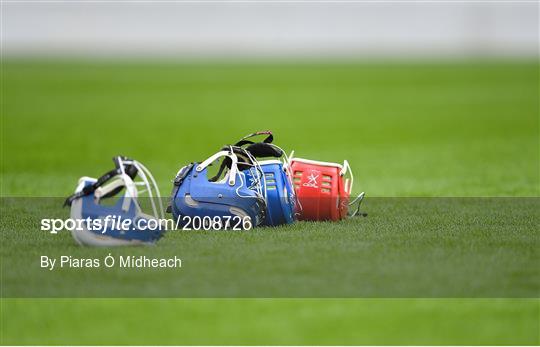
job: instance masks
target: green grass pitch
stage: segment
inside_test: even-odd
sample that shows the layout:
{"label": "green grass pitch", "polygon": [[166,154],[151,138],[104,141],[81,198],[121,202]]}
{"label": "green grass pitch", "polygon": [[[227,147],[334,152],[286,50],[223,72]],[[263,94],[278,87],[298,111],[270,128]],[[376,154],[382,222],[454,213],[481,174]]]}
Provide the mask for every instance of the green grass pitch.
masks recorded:
{"label": "green grass pitch", "polygon": [[[80,175],[98,176],[110,168],[112,155],[123,154],[137,158],[151,169],[166,196],[173,176],[182,164],[207,157],[218,147],[254,130],[273,129],[277,144],[299,156],[328,161],[349,160],[355,172],[356,191],[367,191],[368,197],[471,197],[484,196],[538,197],[540,192],[539,164],[539,94],[537,62],[382,63],[178,64],[167,62],[48,62],[7,60],[2,65],[2,137],[1,196],[63,197],[70,193]],[[1,344],[10,344],[328,344],[539,344],[540,302],[537,295],[529,299],[360,298],[343,299],[1,299]],[[341,238],[353,225],[367,236],[380,245],[390,244],[399,229],[380,216],[341,224],[301,224],[268,232],[269,238],[302,232],[307,243],[311,234]],[[56,245],[44,236],[28,248],[2,249],[2,259],[46,251],[88,254],[98,251],[74,247],[67,234]],[[523,271],[522,276],[537,276],[538,252],[538,231],[530,231],[525,260],[516,255],[516,263]],[[485,252],[496,252],[500,244],[468,235],[467,241]],[[151,252],[170,251],[179,240],[171,234]],[[448,247],[448,258],[460,249]],[[48,286],[36,279],[34,286]],[[519,254],[521,245],[512,243]]]}

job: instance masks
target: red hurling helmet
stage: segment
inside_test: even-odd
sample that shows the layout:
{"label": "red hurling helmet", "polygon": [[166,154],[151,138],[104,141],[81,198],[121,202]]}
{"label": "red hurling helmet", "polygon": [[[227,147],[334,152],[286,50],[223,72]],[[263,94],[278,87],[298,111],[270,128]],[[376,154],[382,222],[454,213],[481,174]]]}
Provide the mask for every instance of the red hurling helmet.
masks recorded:
{"label": "red hurling helmet", "polygon": [[290,167],[293,178],[293,182],[300,205],[299,220],[321,221],[326,220],[337,221],[345,218],[349,215],[353,216],[358,214],[360,203],[364,197],[364,193],[360,194],[354,201],[358,205],[354,212],[349,214],[350,199],[354,178],[350,167],[347,160],[344,161],[343,165],[335,163],[325,162],[299,158],[291,158],[290,163]]}

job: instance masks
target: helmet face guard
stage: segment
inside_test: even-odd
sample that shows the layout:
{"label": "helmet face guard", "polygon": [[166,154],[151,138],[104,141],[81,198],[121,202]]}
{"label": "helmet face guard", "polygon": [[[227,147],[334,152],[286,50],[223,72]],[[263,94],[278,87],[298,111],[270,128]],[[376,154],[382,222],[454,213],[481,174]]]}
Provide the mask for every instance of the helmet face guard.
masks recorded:
{"label": "helmet face guard", "polygon": [[329,220],[336,221],[346,218],[348,215],[353,216],[358,213],[359,207],[364,195],[364,192],[357,197],[353,203],[359,204],[357,208],[349,214],[349,202],[353,184],[353,175],[350,167],[346,159],[342,165],[335,163],[324,162],[298,158],[292,158],[290,166],[293,178],[293,182],[297,196],[302,208],[299,211],[299,220],[305,220],[318,221]]}
{"label": "helmet face guard", "polygon": [[[217,217],[221,218],[236,217],[244,218],[249,217],[252,225],[257,226],[263,222],[266,208],[263,186],[263,173],[257,161],[247,152],[241,148],[229,145],[226,150],[222,150],[200,163],[194,163],[180,169],[174,181],[174,186],[171,198],[170,211],[180,227],[186,224],[182,217]],[[213,177],[209,177],[208,167],[219,159],[223,159],[218,174]]]}
{"label": "helmet face guard", "polygon": [[[267,226],[274,226],[293,223],[296,218],[295,211],[298,206],[289,171],[288,158],[282,149],[272,143],[273,136],[271,131],[261,131],[246,136],[234,145],[244,148],[256,158],[266,158],[270,157],[276,159],[260,161],[259,163],[264,173],[264,188],[267,206],[266,211],[266,217],[263,224]],[[265,134],[265,139],[257,143],[248,139]],[[285,165],[278,159],[284,156]]]}
{"label": "helmet face guard", "polygon": [[[80,224],[81,228],[72,230],[72,235],[79,245],[96,246],[116,246],[146,244],[153,244],[162,237],[165,230],[159,223],[158,218],[163,218],[163,208],[158,187],[153,177],[146,167],[137,161],[124,157],[113,157],[116,167],[98,179],[87,177],[82,177],[79,182],[74,194],[67,198],[65,204],[71,206],[71,219],[84,221]],[[143,213],[138,198],[145,193],[152,206],[152,215]],[[103,200],[112,200],[117,199],[114,204],[103,204]],[[122,190],[126,190],[122,196],[116,197]],[[124,226],[120,226],[123,221]]]}

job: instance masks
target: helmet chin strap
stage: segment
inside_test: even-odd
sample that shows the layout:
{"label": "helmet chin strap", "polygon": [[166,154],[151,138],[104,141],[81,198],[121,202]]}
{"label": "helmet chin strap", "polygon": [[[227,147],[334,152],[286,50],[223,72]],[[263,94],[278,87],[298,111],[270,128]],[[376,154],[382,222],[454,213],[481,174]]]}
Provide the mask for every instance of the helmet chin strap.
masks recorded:
{"label": "helmet chin strap", "polygon": [[231,171],[235,166],[235,177],[237,171],[243,171],[257,165],[256,161],[252,155],[244,149],[237,146],[231,146],[231,145],[222,147],[220,151],[209,158],[199,165],[205,164],[204,168],[209,165],[213,162],[220,157],[224,157],[222,162],[216,175],[208,179],[210,180],[208,181],[215,182],[221,177],[227,167]]}
{"label": "helmet chin strap", "polygon": [[[212,163],[218,159],[222,157],[229,158],[231,162],[229,167],[230,171],[228,183],[231,187],[235,185],[238,167],[238,158],[232,149],[228,151],[224,150],[220,151],[211,156],[204,161],[196,167],[196,171],[200,172],[206,168]],[[223,171],[225,164],[225,160],[224,160],[217,175],[216,180],[220,176]]]}
{"label": "helmet chin strap", "polygon": [[115,176],[112,182],[97,188],[94,193],[94,195],[98,202],[102,199],[100,198],[111,196],[110,194],[114,192],[119,191],[123,188],[126,188],[126,193],[123,199],[122,210],[128,211],[131,205],[132,199],[136,199],[138,196],[138,192],[136,188],[134,183],[130,177],[125,174],[122,174]]}
{"label": "helmet chin strap", "polygon": [[[123,156],[118,156],[113,158],[115,165],[115,169],[109,171],[97,179],[97,181],[90,185],[86,186],[80,191],[73,194],[66,199],[63,206],[71,206],[74,200],[94,193],[99,188],[103,186],[108,182],[119,175],[125,175],[130,178],[130,180],[134,179],[139,171],[135,165],[133,165],[133,160]],[[100,198],[105,198],[113,196],[119,193],[123,189],[125,185],[121,184],[109,189],[105,192],[102,192]]]}
{"label": "helmet chin strap", "polygon": [[109,195],[112,192],[120,188],[126,187],[127,191],[127,195],[130,197],[136,197],[137,193],[131,189],[128,188],[129,184],[126,184],[125,180],[126,176],[130,181],[131,179],[126,175],[122,175],[116,176],[111,182],[99,187],[95,190],[94,195],[98,200]]}
{"label": "helmet chin strap", "polygon": [[268,130],[264,131],[260,131],[247,135],[240,140],[234,145],[240,147],[241,147],[245,145],[246,144],[251,144],[256,143],[248,139],[256,136],[265,135],[269,135],[261,142],[269,144],[273,142],[273,136],[272,131]]}
{"label": "helmet chin strap", "polygon": [[[233,145],[244,149],[256,158],[272,157],[276,158],[280,158],[284,152],[276,145],[272,144],[273,140],[273,135],[271,131],[267,130],[268,131],[261,131],[250,134],[244,137],[237,142]],[[261,135],[268,135],[263,141],[256,142],[248,139]]]}

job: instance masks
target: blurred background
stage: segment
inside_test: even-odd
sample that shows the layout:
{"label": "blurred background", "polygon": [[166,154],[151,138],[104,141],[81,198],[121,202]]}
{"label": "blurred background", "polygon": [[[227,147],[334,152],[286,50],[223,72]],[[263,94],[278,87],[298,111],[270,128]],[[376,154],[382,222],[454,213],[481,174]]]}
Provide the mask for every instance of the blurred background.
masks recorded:
{"label": "blurred background", "polygon": [[338,57],[342,58],[375,57],[395,58],[406,57],[455,57],[490,56],[535,57],[538,53],[538,3],[534,1],[414,2],[399,1],[381,2],[217,2],[76,2],[19,2],[3,3],[4,54],[8,56],[44,55],[69,56],[173,57],[177,58],[200,57],[286,57],[305,58]]}

